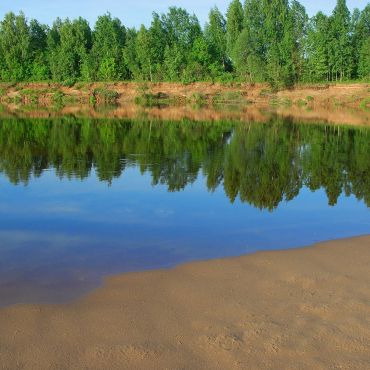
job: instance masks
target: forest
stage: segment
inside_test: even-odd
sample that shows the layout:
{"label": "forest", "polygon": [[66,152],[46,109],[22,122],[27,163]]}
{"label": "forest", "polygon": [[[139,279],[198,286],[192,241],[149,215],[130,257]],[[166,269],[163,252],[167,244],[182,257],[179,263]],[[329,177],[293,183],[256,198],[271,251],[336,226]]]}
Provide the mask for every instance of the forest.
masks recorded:
{"label": "forest", "polygon": [[322,125],[302,125],[276,118],[265,124],[239,123],[228,121],[207,122],[143,120],[99,120],[71,117],[54,119],[3,119],[0,124],[0,171],[14,184],[27,184],[39,177],[46,171],[53,169],[57,177],[69,179],[74,178],[83,180],[95,173],[100,181],[110,184],[122,176],[129,167],[136,167],[142,174],[149,173],[153,185],[166,185],[169,192],[181,191],[203,177],[210,192],[222,186],[231,203],[238,199],[261,209],[275,210],[283,201],[295,199],[304,186],[313,191],[324,189],[330,205],[335,205],[342,194],[353,195],[370,207],[370,191],[369,132],[365,129]]}
{"label": "forest", "polygon": [[125,27],[121,20],[108,13],[99,17],[93,29],[84,18],[62,20],[58,18],[50,25],[44,25],[34,19],[29,20],[23,13],[8,13],[0,23],[0,82],[38,81],[61,82],[72,85],[78,81],[162,81],[190,83],[195,81],[242,82],[258,83],[266,82],[277,88],[289,87],[299,83],[317,83],[355,80],[370,81],[370,2],[363,10],[355,9],[351,14],[344,0],[338,0],[331,16],[320,12],[310,18],[304,7],[297,0],[246,0],[243,4],[238,0],[233,0],[224,16],[216,7],[210,10],[208,20],[203,28],[196,16],[179,7],[171,7],[166,14],[153,13],[151,24],[137,29]]}

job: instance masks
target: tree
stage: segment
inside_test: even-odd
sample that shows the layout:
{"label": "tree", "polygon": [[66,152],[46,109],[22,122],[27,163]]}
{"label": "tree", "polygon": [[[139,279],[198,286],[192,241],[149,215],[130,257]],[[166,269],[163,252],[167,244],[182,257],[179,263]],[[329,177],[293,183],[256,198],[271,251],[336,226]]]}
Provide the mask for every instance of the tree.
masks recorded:
{"label": "tree", "polygon": [[362,43],[360,51],[359,60],[358,71],[359,77],[363,78],[364,79],[370,80],[370,36],[368,36]]}
{"label": "tree", "polygon": [[355,26],[354,35],[355,41],[354,45],[355,49],[355,54],[357,70],[357,76],[364,79],[370,79],[370,3],[365,8],[360,14]]}
{"label": "tree", "polygon": [[329,25],[330,25],[328,17],[321,12],[320,12],[310,20],[308,28],[307,45],[307,64],[305,74],[307,80],[315,82],[329,80],[330,76],[329,57]]}
{"label": "tree", "polygon": [[267,45],[267,51],[266,55],[268,79],[272,86],[279,87],[292,85],[294,81],[294,74],[293,67],[292,52],[294,48],[293,21],[289,6],[288,0],[262,0],[262,10],[265,15],[265,33],[266,31],[265,41]]}
{"label": "tree", "polygon": [[124,67],[126,71],[126,78],[131,79],[142,79],[138,57],[136,47],[137,31],[133,28],[129,28],[126,33],[126,42],[125,46],[123,50],[123,61]]}
{"label": "tree", "polygon": [[143,79],[153,81],[153,62],[151,45],[150,40],[150,34],[143,24],[137,34],[136,41],[136,51],[137,59],[140,65],[142,76]]}
{"label": "tree", "polygon": [[233,62],[236,68],[237,73],[244,79],[251,83],[260,82],[266,82],[266,62],[264,56],[258,53],[258,46],[255,39],[253,38],[251,29],[245,28],[239,36],[234,48],[233,57]]}
{"label": "tree", "polygon": [[197,18],[195,15],[191,15],[184,9],[175,7],[171,7],[166,14],[162,14],[161,18],[163,30],[166,36],[166,46],[164,52],[164,74],[170,81],[176,81],[181,79],[188,63],[195,40],[203,34]]}
{"label": "tree", "polygon": [[41,25],[38,21],[33,19],[30,23],[30,38],[32,58],[32,62],[30,74],[31,75],[31,79],[39,81],[46,80],[50,79],[50,71],[47,58],[47,35],[48,29],[46,25]]}
{"label": "tree", "polygon": [[331,19],[331,51],[333,58],[333,62],[331,63],[332,71],[331,69],[332,79],[339,80],[347,79],[351,78],[353,69],[352,58],[353,53],[352,48],[350,34],[351,21],[350,12],[346,4],[346,0],[337,0],[337,4],[333,12]]}
{"label": "tree", "polygon": [[57,18],[50,28],[34,20],[28,21],[22,12],[18,15],[9,12],[0,23],[0,81],[47,80],[73,82],[77,80],[88,81],[125,79],[159,81],[164,80],[190,82],[200,80],[232,79],[237,78],[252,82],[268,82],[275,88],[283,88],[302,81],[337,81],[353,78],[369,79],[370,71],[370,3],[361,11],[357,9],[351,14],[344,0],[338,0],[332,15],[328,17],[321,12],[309,19],[303,5],[297,0],[245,0],[243,7],[241,0],[231,0],[225,17],[216,7],[210,10],[208,22],[203,30],[196,16],[179,7],[170,7],[165,14],[153,13],[151,26],[127,29],[118,18],[114,18],[108,13],[99,17],[93,30],[84,18],[62,20]]}
{"label": "tree", "polygon": [[308,20],[309,18],[303,5],[300,4],[297,0],[293,0],[291,7],[291,12],[293,24],[292,30],[293,32],[294,49],[292,51],[292,56],[294,72],[294,78],[295,82],[302,80],[305,71],[304,71],[306,62],[307,50],[307,36]]}
{"label": "tree", "polygon": [[7,13],[0,25],[0,50],[2,57],[2,62],[1,79],[7,81],[11,80],[16,81],[22,81],[28,78],[30,74],[32,59],[32,49],[30,29],[24,14],[15,15],[14,13]]}
{"label": "tree", "polygon": [[238,0],[233,0],[230,4],[227,12],[226,19],[226,36],[227,50],[228,54],[232,59],[234,48],[239,37],[243,29],[243,20],[244,22],[243,8],[241,2]]}
{"label": "tree", "polygon": [[153,61],[152,66],[152,74],[155,78],[160,80],[164,78],[163,64],[164,60],[164,55],[167,44],[167,39],[166,34],[163,23],[159,15],[154,12],[153,17],[149,31],[150,44],[152,57]]}
{"label": "tree", "polygon": [[93,80],[113,80],[121,78],[124,76],[123,60],[123,48],[125,44],[126,30],[117,17],[113,19],[109,12],[107,14],[98,18],[92,35],[93,39],[93,44],[90,57],[92,69],[91,72],[91,76]]}
{"label": "tree", "polygon": [[92,44],[92,34],[88,22],[82,18],[78,18],[78,19],[71,21],[67,18],[65,21],[57,20],[54,24],[48,38],[48,44],[50,59],[50,67],[52,76],[54,80],[58,81],[78,79],[83,75],[84,70],[88,69],[88,57]]}
{"label": "tree", "polygon": [[182,49],[177,45],[179,44],[175,44],[171,47],[167,45],[165,49],[164,57],[165,79],[172,81],[180,81],[183,72],[186,66],[185,57]]}
{"label": "tree", "polygon": [[209,16],[209,20],[205,28],[205,37],[208,43],[210,48],[211,54],[215,62],[220,64],[225,72],[227,69],[228,63],[227,52],[226,29],[226,22],[223,16],[217,7],[210,10]]}
{"label": "tree", "polygon": [[161,18],[164,31],[166,35],[167,43],[170,47],[176,44],[185,51],[188,51],[191,47],[194,41],[197,37],[201,35],[202,31],[198,20],[195,15],[190,15],[185,9],[174,7],[170,7],[168,12],[166,14],[162,14]]}
{"label": "tree", "polygon": [[251,82],[261,82],[266,80],[266,51],[267,45],[264,24],[265,26],[265,15],[262,10],[262,2],[259,0],[246,0],[244,7],[244,28],[240,34],[235,44],[232,58],[238,74]]}

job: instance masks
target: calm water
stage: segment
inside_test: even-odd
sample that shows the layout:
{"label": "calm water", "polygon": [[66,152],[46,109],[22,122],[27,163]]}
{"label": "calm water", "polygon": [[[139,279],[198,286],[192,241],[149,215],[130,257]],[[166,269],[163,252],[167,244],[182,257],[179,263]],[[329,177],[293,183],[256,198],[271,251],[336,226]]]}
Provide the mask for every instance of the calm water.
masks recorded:
{"label": "calm water", "polygon": [[370,233],[370,130],[319,125],[299,125],[277,119],[267,124],[216,122],[207,123],[112,120],[66,118],[45,120],[0,119],[0,305],[30,302],[58,302],[71,299],[87,292],[101,283],[103,277],[110,274],[173,266],[186,261],[240,255],[256,251],[309,245],[313,242]]}

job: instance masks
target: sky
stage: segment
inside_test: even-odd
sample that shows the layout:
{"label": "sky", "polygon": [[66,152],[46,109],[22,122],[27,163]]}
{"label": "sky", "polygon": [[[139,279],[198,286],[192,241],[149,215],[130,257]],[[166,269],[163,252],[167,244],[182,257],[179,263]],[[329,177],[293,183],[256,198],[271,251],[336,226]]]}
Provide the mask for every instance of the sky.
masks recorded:
{"label": "sky", "polygon": [[[53,0],[0,0],[0,18],[3,18],[4,14],[10,11],[17,13],[22,9],[28,18],[35,18],[44,23],[49,24],[58,16],[62,18],[68,17],[73,18],[81,16],[89,20],[93,25],[97,17],[109,11],[112,15],[121,19],[126,26],[133,27],[137,27],[142,24],[149,25],[151,20],[151,15],[153,11],[160,12],[166,11],[169,6],[177,6],[186,8],[191,13],[195,13],[198,17],[202,25],[206,22],[208,13],[211,7],[216,5],[221,11],[225,12],[231,0],[161,0],[157,1],[147,0],[124,1],[110,0],[65,0],[61,1]],[[315,14],[318,10],[322,10],[326,13],[330,13],[335,6],[336,0],[300,0],[310,15]],[[370,0],[347,0],[347,4],[351,10],[356,7],[363,9]]]}

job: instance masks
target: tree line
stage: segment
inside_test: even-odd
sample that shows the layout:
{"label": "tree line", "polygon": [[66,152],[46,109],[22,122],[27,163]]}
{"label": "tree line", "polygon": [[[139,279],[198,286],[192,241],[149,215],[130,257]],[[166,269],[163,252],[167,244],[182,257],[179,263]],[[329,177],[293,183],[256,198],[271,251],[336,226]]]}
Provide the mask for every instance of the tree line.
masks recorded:
{"label": "tree line", "polygon": [[24,14],[7,13],[0,23],[0,80],[9,82],[28,81],[51,81],[73,83],[77,81],[114,81],[121,80],[190,82],[197,81],[247,81],[253,83],[268,82],[275,87],[289,86],[302,82],[325,82],[357,79],[370,80],[370,2],[362,11],[355,9],[351,14],[344,0],[338,0],[335,8],[330,16],[321,12],[310,18],[305,9],[297,0],[245,0],[244,5],[238,0],[233,0],[224,16],[216,7],[211,10],[206,25],[202,28],[197,17],[178,7],[171,7],[166,14],[154,14],[149,28],[143,25],[138,29],[125,27],[118,18],[113,18],[109,13],[99,17],[93,29],[85,18],[57,20],[49,27],[33,19],[29,21]]}
{"label": "tree line", "polygon": [[353,195],[370,207],[370,163],[369,159],[370,141],[369,130],[349,127],[337,127],[321,125],[295,124],[289,121],[276,118],[265,124],[234,123],[229,121],[214,122],[126,120],[101,120],[68,117],[55,119],[3,119],[0,124],[0,170],[13,184],[26,183],[42,175],[46,169],[54,169],[57,177],[71,179],[85,179],[96,174],[98,179],[109,184],[124,174],[126,168],[133,167],[151,175],[152,185],[165,184],[170,192],[180,191],[197,180],[198,176],[204,177],[208,191],[213,191],[222,186],[226,195],[233,203],[237,198],[261,209],[275,210],[281,202],[294,199],[304,186],[313,191],[324,188],[330,205],[335,205],[341,194]]}

